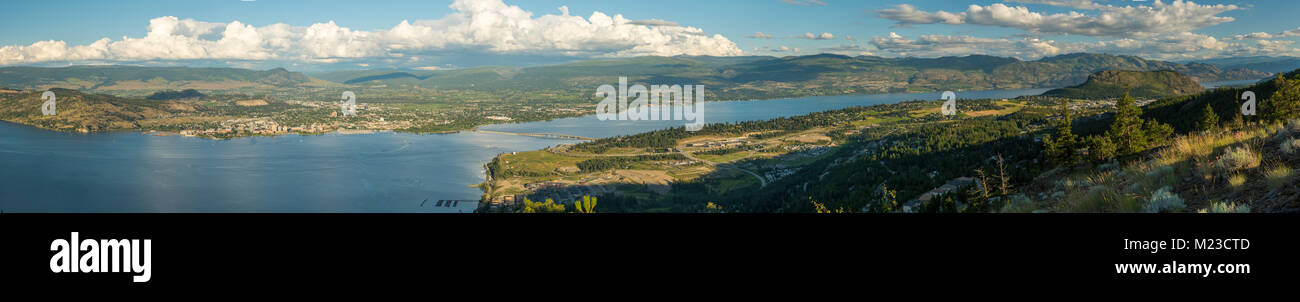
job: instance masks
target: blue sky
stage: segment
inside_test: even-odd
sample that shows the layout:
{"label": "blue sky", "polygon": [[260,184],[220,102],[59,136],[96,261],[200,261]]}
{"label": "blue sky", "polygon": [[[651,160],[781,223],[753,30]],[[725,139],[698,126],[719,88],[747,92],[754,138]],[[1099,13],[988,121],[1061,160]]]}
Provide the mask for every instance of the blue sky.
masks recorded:
{"label": "blue sky", "polygon": [[[195,61],[241,66],[330,64],[363,68],[451,68],[494,63],[517,64],[544,63],[587,58],[691,54],[722,55],[803,55],[827,52],[856,55],[935,57],[949,55],[986,54],[1030,59],[1079,51],[1137,55],[1156,59],[1183,60],[1256,55],[1298,55],[1294,44],[1300,36],[1300,7],[1286,1],[1202,1],[1188,2],[1056,0],[874,1],[815,0],[763,0],[721,1],[461,0],[460,7],[449,1],[287,1],[283,0],[111,1],[52,1],[7,3],[0,20],[0,65],[39,65],[160,62],[185,65]],[[594,13],[625,18],[607,27],[597,26]],[[564,15],[560,8],[565,6],[571,19],[543,20],[542,15]],[[404,20],[415,27],[403,33],[394,29]],[[469,26],[502,19],[511,20],[490,26]],[[1103,24],[1103,18],[1126,20],[1117,24]],[[509,32],[517,26],[530,26],[528,32]],[[154,32],[150,25],[160,28],[183,28]]]}

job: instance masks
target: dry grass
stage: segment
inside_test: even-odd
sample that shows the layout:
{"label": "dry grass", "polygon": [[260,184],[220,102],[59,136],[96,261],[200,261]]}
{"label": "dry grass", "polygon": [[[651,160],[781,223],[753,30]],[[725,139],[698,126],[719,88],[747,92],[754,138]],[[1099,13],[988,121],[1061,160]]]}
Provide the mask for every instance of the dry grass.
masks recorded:
{"label": "dry grass", "polygon": [[1289,184],[1293,175],[1293,169],[1283,164],[1278,164],[1278,165],[1267,170],[1266,174],[1265,174],[1268,186],[1273,189],[1281,188],[1284,185]]}
{"label": "dry grass", "polygon": [[1161,166],[1172,165],[1188,159],[1197,159],[1202,160],[1207,159],[1219,149],[1253,138],[1260,137],[1260,133],[1230,132],[1214,133],[1193,133],[1174,139],[1170,146],[1157,152],[1154,158],[1154,164]]}
{"label": "dry grass", "polygon": [[1243,189],[1247,179],[1245,175],[1240,173],[1236,174],[1232,174],[1228,179],[1228,183],[1230,187],[1234,190],[1239,190]]}
{"label": "dry grass", "polygon": [[[1147,160],[1122,163],[1118,168],[1110,164],[1102,165],[1090,171],[1060,176],[1051,187],[1052,197],[1062,193],[1063,198],[1051,197],[1059,201],[1051,205],[1054,211],[1069,212],[1178,212],[1177,201],[1184,197],[1194,201],[1221,198],[1232,200],[1251,200],[1263,197],[1265,183],[1273,189],[1293,185],[1297,178],[1294,169],[1287,165],[1287,160],[1278,161],[1278,150],[1290,155],[1300,154],[1300,119],[1284,126],[1280,124],[1254,127],[1236,131],[1229,130],[1186,134],[1172,139],[1168,145],[1153,152]],[[1250,212],[1248,203],[1216,203],[1197,203],[1198,207],[1209,206],[1201,212],[1227,213]],[[1272,143],[1283,143],[1278,147],[1273,147]]]}
{"label": "dry grass", "polygon": [[1209,208],[1198,210],[1198,213],[1250,213],[1250,206],[1243,204],[1238,204],[1234,202],[1217,202],[1211,201]]}
{"label": "dry grass", "polygon": [[1242,146],[1240,147],[1231,147],[1221,156],[1214,162],[1214,168],[1221,171],[1234,172],[1257,168],[1260,164],[1260,155],[1248,146]]}
{"label": "dry grass", "polygon": [[1287,155],[1295,155],[1300,152],[1300,140],[1293,138],[1286,138],[1280,145],[1280,151]]}

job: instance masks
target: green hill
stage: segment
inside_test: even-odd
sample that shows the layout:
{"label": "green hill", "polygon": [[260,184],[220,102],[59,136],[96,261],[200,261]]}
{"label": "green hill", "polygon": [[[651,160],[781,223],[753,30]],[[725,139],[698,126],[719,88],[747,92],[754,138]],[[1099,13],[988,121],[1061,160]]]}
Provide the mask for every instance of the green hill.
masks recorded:
{"label": "green hill", "polygon": [[1200,92],[1204,90],[1196,81],[1182,74],[1171,70],[1153,71],[1133,71],[1107,70],[1092,74],[1083,84],[1071,87],[1054,89],[1046,92],[1043,96],[1049,96],[1082,99],[1101,99],[1118,98],[1126,93],[1137,98],[1156,98],[1170,96],[1183,95]]}
{"label": "green hill", "polygon": [[10,87],[18,89],[38,89],[61,88],[104,91],[137,90],[145,91],[194,89],[207,90],[240,89],[245,88],[282,88],[319,85],[331,85],[331,83],[310,78],[300,73],[279,68],[262,71],[232,68],[149,67],[123,66],[72,66],[57,68],[33,67],[8,67],[0,68],[0,86]]}
{"label": "green hill", "polygon": [[53,116],[44,116],[41,111],[41,105],[45,101],[41,99],[42,91],[34,91],[0,94],[0,99],[6,106],[0,106],[0,120],[24,124],[52,130],[83,132],[96,132],[139,128],[141,120],[170,116],[185,109],[168,102],[154,102],[141,99],[131,99],[102,94],[90,94],[68,89],[51,89],[56,95],[56,106],[57,114]]}

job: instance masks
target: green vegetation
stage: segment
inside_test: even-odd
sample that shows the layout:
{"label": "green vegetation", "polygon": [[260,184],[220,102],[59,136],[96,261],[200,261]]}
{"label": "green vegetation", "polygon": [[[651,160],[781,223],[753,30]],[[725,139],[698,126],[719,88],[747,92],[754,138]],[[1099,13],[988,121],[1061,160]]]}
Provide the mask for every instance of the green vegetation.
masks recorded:
{"label": "green vegetation", "polygon": [[[705,100],[740,100],[829,95],[1050,87],[1078,84],[1097,70],[1175,70],[1203,80],[1258,78],[1260,73],[1246,70],[1225,71],[1206,64],[1177,64],[1124,56],[1093,54],[1071,54],[1031,61],[985,56],[948,57],[935,59],[858,57],[823,54],[792,57],[648,57],[584,61],[558,65],[520,68],[493,66],[437,71],[347,71],[318,74],[319,79],[280,68],[262,71],[228,68],[147,67],[122,66],[22,67],[0,67],[0,86],[39,91],[58,87],[67,88],[86,94],[108,94],[120,98],[171,102],[151,113],[136,107],[118,108],[119,118],[85,117],[56,122],[44,121],[46,129],[69,131],[151,130],[178,132],[188,130],[213,138],[290,133],[316,133],[344,129],[390,130],[420,133],[458,131],[494,123],[540,121],[591,114],[595,100],[590,91],[600,85],[615,83],[620,76],[628,76],[630,83],[697,84],[709,86]],[[362,104],[384,107],[358,119],[340,119],[329,116],[342,91],[354,91]],[[966,112],[970,114],[1004,115],[1022,110],[1016,106]],[[248,124],[247,119],[268,119],[277,126],[292,127],[308,131],[274,131],[268,123]],[[897,122],[908,116],[876,116],[862,123]],[[34,123],[37,115],[6,119],[13,122]],[[661,142],[641,142],[637,145],[665,145]]]}
{"label": "green vegetation", "polygon": [[[1032,61],[980,56],[927,59],[824,55],[778,58],[652,57],[589,61],[542,67],[487,67],[431,72],[381,71],[327,73],[334,84],[284,71],[109,69],[106,77],[91,67],[56,69],[0,68],[0,84],[34,90],[0,94],[0,119],[65,131],[152,130],[186,132],[202,129],[230,129],[200,136],[219,138],[286,133],[315,133],[344,129],[376,129],[420,132],[457,131],[491,123],[533,121],[589,114],[595,102],[590,90],[626,74],[633,83],[705,84],[711,88],[707,100],[724,100],[864,93],[1024,88],[1086,83],[1072,90],[1081,98],[1104,98],[1090,101],[1048,95],[1005,100],[962,100],[963,115],[942,116],[935,101],[917,101],[828,111],[762,121],[710,124],[695,133],[679,127],[497,157],[486,166],[485,198],[517,201],[503,212],[594,212],[596,196],[602,212],[1091,212],[1290,211],[1288,198],[1297,197],[1292,168],[1300,165],[1295,137],[1300,128],[1278,124],[1299,117],[1300,85],[1294,72],[1247,88],[1229,88],[1193,93],[1187,81],[1256,76],[1248,71],[1227,72],[1202,64],[1183,65],[1121,56],[1073,54]],[[39,91],[54,85],[79,90],[58,89],[60,115],[49,117],[39,114]],[[334,117],[343,90],[358,92],[363,110],[356,117]],[[1259,96],[1261,117],[1239,115],[1240,94],[1247,89]],[[1188,93],[1159,99],[1143,107],[1125,91],[1142,97]],[[1098,72],[1125,69],[1174,71],[1145,72]],[[8,77],[12,72],[31,72],[23,77]]]}
{"label": "green vegetation", "polygon": [[[596,154],[632,149],[682,148],[687,142],[742,140],[746,145],[681,150],[708,159],[736,156],[694,177],[671,180],[668,189],[656,190],[625,182],[601,197],[605,211],[748,212],[931,212],[954,213],[989,212],[1133,212],[1172,213],[1203,210],[1219,212],[1294,211],[1289,200],[1297,195],[1292,167],[1298,164],[1293,145],[1300,127],[1288,127],[1266,117],[1232,115],[1242,88],[1223,88],[1190,95],[1163,98],[1141,108],[1134,98],[1120,94],[1111,107],[1107,101],[1078,101],[1047,96],[1022,98],[1008,101],[972,100],[962,104],[993,114],[940,117],[936,102],[911,102],[838,110],[760,122],[709,125],[697,134],[671,129],[594,141],[573,146],[571,151]],[[825,152],[806,160],[783,161],[791,152],[763,140],[786,141],[810,131],[824,134],[833,141]],[[1243,89],[1256,92],[1265,103],[1287,95],[1272,93],[1278,81],[1269,81]],[[646,165],[633,169],[678,169],[665,165]],[[768,178],[761,182],[746,170]],[[630,161],[636,155],[619,153]]]}
{"label": "green vegetation", "polygon": [[1279,74],[1271,83],[1274,90],[1267,100],[1259,106],[1265,118],[1272,121],[1284,121],[1291,118],[1300,117],[1300,82],[1294,79],[1294,75],[1285,75]]}
{"label": "green vegetation", "polygon": [[1260,156],[1246,145],[1241,147],[1231,147],[1213,163],[1213,167],[1219,171],[1228,172],[1236,172],[1257,167],[1260,165]]}
{"label": "green vegetation", "polygon": [[1271,168],[1266,171],[1266,178],[1268,186],[1273,189],[1278,189],[1285,185],[1290,184],[1293,176],[1293,170],[1285,165],[1278,165],[1272,168]]}
{"label": "green vegetation", "polygon": [[22,89],[47,89],[51,87],[97,90],[120,90],[147,89],[159,90],[166,87],[174,89],[192,85],[214,87],[217,83],[230,87],[250,88],[267,87],[294,87],[304,85],[325,85],[300,73],[290,71],[280,68],[262,71],[232,68],[149,67],[123,66],[71,66],[58,68],[30,67],[0,67],[0,86]]}
{"label": "green vegetation", "polygon": [[557,90],[583,96],[599,85],[616,83],[618,76],[627,76],[632,83],[701,84],[709,87],[708,100],[744,100],[826,95],[1034,88],[1079,85],[1092,73],[1103,70],[1172,70],[1203,81],[1263,78],[1267,73],[1243,69],[1226,71],[1207,64],[1180,64],[1142,59],[1137,57],[1099,54],[1069,54],[1032,61],[977,55],[961,57],[925,58],[885,58],[869,56],[853,57],[829,54],[777,58],[771,57],[746,57],[730,58],[682,56],[595,60],[541,67],[486,67],[441,71],[361,71],[318,74],[318,78],[349,85],[385,85],[390,87],[493,91],[528,91]]}
{"label": "green vegetation", "polygon": [[1287,155],[1296,155],[1300,149],[1300,139],[1290,138],[1286,138],[1280,145],[1280,151]]}
{"label": "green vegetation", "polygon": [[[555,179],[599,183],[613,193],[600,196],[605,212],[649,211],[708,212],[719,208],[727,212],[765,212],[816,211],[819,205],[829,212],[889,212],[902,210],[914,197],[978,168],[992,171],[991,192],[975,199],[958,193],[943,199],[952,201],[933,208],[945,211],[980,211],[993,207],[983,204],[1015,192],[1016,184],[1032,177],[1044,163],[1033,161],[1040,152],[1033,136],[1051,122],[1046,117],[1057,104],[1055,99],[1042,104],[1023,101],[967,100],[965,106],[998,114],[945,118],[936,110],[938,102],[910,102],[844,109],[762,121],[709,125],[694,133],[677,128],[599,140],[568,147],[567,151],[538,151],[498,157],[496,163],[515,162],[534,153],[558,153],[584,161],[579,172],[539,177],[493,177],[495,182],[513,186],[523,181],[536,183]],[[664,154],[627,154],[626,150],[682,149],[672,155],[692,153],[695,158],[719,160],[709,164],[677,165],[678,160],[647,162],[641,156],[660,156]],[[658,190],[645,179],[629,178],[631,171],[665,171],[682,177],[670,178],[666,190]],[[488,165],[491,175],[522,175],[520,168],[496,164]],[[685,146],[687,142],[730,142],[736,139],[741,145],[715,148]],[[585,166],[600,162],[608,168]]]}
{"label": "green vegetation", "polygon": [[1104,70],[1090,75],[1086,82],[1077,86],[1054,89],[1043,94],[1049,96],[1084,99],[1103,99],[1116,98],[1122,95],[1127,94],[1140,98],[1153,98],[1197,93],[1204,90],[1195,80],[1172,70],[1146,71]]}
{"label": "green vegetation", "polygon": [[522,204],[524,205],[517,211],[520,213],[564,213],[566,210],[566,206],[562,204],[558,204],[550,199],[545,200],[545,202],[534,202],[525,198]]}
{"label": "green vegetation", "polygon": [[1135,154],[1146,150],[1156,144],[1162,143],[1175,132],[1172,127],[1154,120],[1145,120],[1141,118],[1142,109],[1135,105],[1133,98],[1125,94],[1116,103],[1116,110],[1109,129],[1099,137],[1088,139],[1090,154],[1094,160],[1108,160],[1116,156],[1125,156]]}
{"label": "green vegetation", "polygon": [[1250,213],[1250,207],[1246,205],[1242,204],[1238,204],[1233,202],[1223,203],[1225,202],[1211,202],[1209,207],[1205,209],[1198,210],[1199,213]]}
{"label": "green vegetation", "polygon": [[584,196],[582,200],[575,202],[575,208],[578,213],[582,213],[586,214],[595,213],[595,207],[597,202],[596,198],[589,196]]}
{"label": "green vegetation", "polygon": [[204,97],[205,95],[194,89],[188,89],[181,91],[171,90],[161,91],[150,95],[145,99],[152,100],[167,100],[190,99],[195,99]]}
{"label": "green vegetation", "polygon": [[1197,127],[1200,131],[1209,131],[1217,129],[1219,126],[1219,119],[1213,108],[1210,104],[1206,104],[1205,108],[1204,108],[1202,117]]}
{"label": "green vegetation", "polygon": [[1050,135],[1044,138],[1044,151],[1046,156],[1055,163],[1067,165],[1073,165],[1078,159],[1078,154],[1079,144],[1077,136],[1073,132],[1073,121],[1074,117],[1068,103],[1061,106],[1062,117],[1054,135]]}
{"label": "green vegetation", "polygon": [[650,161],[677,160],[686,160],[687,158],[680,154],[672,154],[650,155],[642,155],[626,157],[597,157],[579,162],[575,165],[584,172],[589,172],[602,171],[616,169],[627,169],[632,168],[631,165],[635,163]]}
{"label": "green vegetation", "polygon": [[1152,194],[1144,209],[1144,212],[1151,213],[1175,213],[1182,212],[1186,206],[1182,198],[1171,192],[1171,188],[1167,186],[1161,188]]}

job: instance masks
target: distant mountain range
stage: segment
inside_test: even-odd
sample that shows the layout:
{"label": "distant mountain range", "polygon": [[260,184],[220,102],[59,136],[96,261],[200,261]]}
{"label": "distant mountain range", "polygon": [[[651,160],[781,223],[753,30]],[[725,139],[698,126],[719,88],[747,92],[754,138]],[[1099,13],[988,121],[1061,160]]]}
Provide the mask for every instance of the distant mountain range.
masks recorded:
{"label": "distant mountain range", "polygon": [[222,90],[248,88],[284,88],[308,85],[331,85],[332,83],[311,78],[300,73],[279,68],[262,71],[232,68],[149,67],[121,66],[72,66],[59,68],[31,67],[8,67],[0,68],[0,86],[21,89],[46,89],[55,87],[60,88],[96,91],[193,89],[204,90]]}
{"label": "distant mountain range", "polygon": [[1280,57],[1258,56],[1252,57],[1224,58],[1216,59],[1202,60],[1194,61],[1201,63],[1213,65],[1226,70],[1241,69],[1247,69],[1260,71],[1275,74],[1278,72],[1288,72],[1293,70],[1300,69],[1300,57],[1290,57],[1286,56]]}
{"label": "distant mountain range", "polygon": [[1199,82],[1266,78],[1270,73],[1249,69],[1224,69],[1211,64],[1195,63],[1184,64],[1144,59],[1139,57],[1078,53],[1044,58],[1036,61],[1023,61],[1011,58],[976,55],[961,57],[923,58],[886,58],[867,56],[853,57],[829,54],[788,57],[644,57],[624,59],[596,60],[541,67],[481,67],[458,70],[430,71],[348,71],[317,74],[318,78],[345,84],[413,86],[448,89],[533,89],[588,88],[615,82],[618,76],[627,76],[634,82],[662,84],[702,84],[723,90],[773,92],[777,90],[804,90],[816,94],[911,92],[1059,87],[1080,84],[1091,74],[1103,70],[1133,70],[1138,71],[1171,70],[1184,74]]}
{"label": "distant mountain range", "polygon": [[1048,91],[1042,95],[1081,99],[1096,99],[1117,98],[1127,93],[1136,98],[1155,98],[1196,93],[1204,91],[1202,86],[1190,78],[1177,72],[1169,70],[1151,71],[1135,71],[1107,70],[1091,74],[1084,83],[1076,86],[1055,89]]}
{"label": "distant mountain range", "polygon": [[200,91],[254,89],[274,89],[304,87],[357,86],[431,89],[463,89],[489,91],[565,91],[579,93],[606,84],[616,84],[620,75],[635,83],[705,85],[719,99],[758,99],[796,96],[1037,88],[1070,86],[1082,83],[1093,73],[1105,70],[1153,71],[1170,69],[1199,82],[1266,78],[1270,72],[1246,68],[1229,69],[1206,63],[1177,63],[1144,59],[1139,57],[1079,53],[1044,58],[1034,61],[979,55],[933,58],[886,58],[870,56],[853,57],[829,54],[783,57],[711,57],[703,56],[647,57],[584,61],[550,66],[528,67],[491,66],[452,70],[434,70],[344,71],[316,74],[312,77],[280,68],[262,71],[228,68],[144,67],[118,66],[79,66],[59,68],[19,67],[0,68],[0,86],[21,89],[46,89],[54,87],[112,93],[150,91],[196,89]]}

